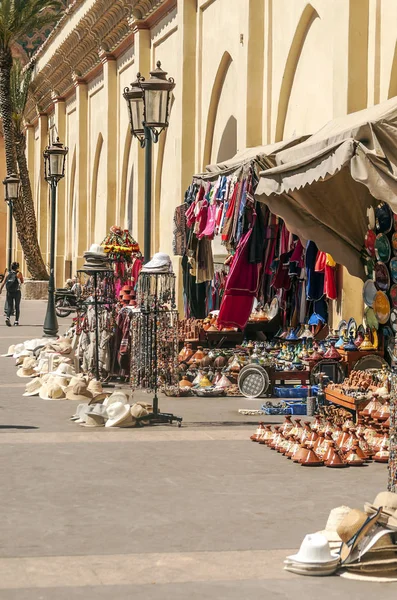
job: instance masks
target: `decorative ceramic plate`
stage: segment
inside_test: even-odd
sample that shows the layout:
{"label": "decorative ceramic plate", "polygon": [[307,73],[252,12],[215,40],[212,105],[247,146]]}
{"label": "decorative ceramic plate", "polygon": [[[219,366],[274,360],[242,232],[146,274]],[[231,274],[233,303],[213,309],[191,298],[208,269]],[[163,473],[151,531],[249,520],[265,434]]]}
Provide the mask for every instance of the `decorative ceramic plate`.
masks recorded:
{"label": "decorative ceramic plate", "polygon": [[395,333],[397,332],[397,309],[395,308],[393,308],[390,313],[390,323],[392,328]]}
{"label": "decorative ceramic plate", "polygon": [[363,291],[363,295],[364,301],[367,306],[372,307],[377,291],[378,291],[374,281],[373,281],[369,279],[364,284]]}
{"label": "decorative ceramic plate", "polygon": [[310,373],[310,379],[311,385],[318,385],[318,375],[322,372],[326,374],[330,379],[334,383],[342,383],[345,378],[345,373],[343,368],[340,363],[332,360],[325,359],[318,362],[312,369]]}
{"label": "decorative ceramic plate", "polygon": [[390,368],[388,364],[381,356],[374,354],[370,354],[372,355],[367,355],[361,358],[354,364],[353,369],[356,370],[364,371],[368,369],[381,369],[386,366],[389,372]]}
{"label": "decorative ceramic plate", "polygon": [[366,234],[365,237],[364,244],[367,252],[369,256],[374,257],[375,255],[375,249],[376,235],[374,231],[369,229]]}
{"label": "decorative ceramic plate", "polygon": [[352,333],[353,337],[354,340],[357,334],[357,324],[354,318],[350,318],[347,325],[347,332],[350,337],[350,333]]}
{"label": "decorative ceramic plate", "polygon": [[364,323],[366,327],[378,329],[379,325],[379,323],[373,308],[367,307],[364,312]]}
{"label": "decorative ceramic plate", "polygon": [[386,263],[389,261],[391,254],[391,247],[388,238],[385,234],[381,233],[377,235],[375,243],[375,253],[377,260]]}
{"label": "decorative ceramic plate", "polygon": [[279,303],[277,298],[276,297],[274,297],[270,304],[268,317],[270,321],[272,319],[278,314],[279,310]]}
{"label": "decorative ceramic plate", "polygon": [[375,229],[376,222],[375,213],[374,207],[371,206],[367,208],[367,215],[369,227],[371,229]]}
{"label": "decorative ceramic plate", "polygon": [[390,294],[391,304],[393,308],[397,308],[397,285],[395,284],[391,286],[389,294]]}
{"label": "decorative ceramic plate", "polygon": [[[396,232],[394,233],[393,233],[391,241],[392,250],[394,255],[397,255],[397,232]],[[395,216],[396,218],[396,215]]]}
{"label": "decorative ceramic plate", "polygon": [[389,272],[386,265],[382,262],[377,262],[375,266],[375,283],[378,290],[385,292],[389,290],[390,286],[390,277]]}
{"label": "decorative ceramic plate", "polygon": [[377,319],[380,324],[386,324],[389,319],[390,315],[390,303],[388,298],[384,292],[378,291],[375,297],[373,308]]}
{"label": "decorative ceramic plate", "polygon": [[376,208],[375,210],[376,224],[376,228],[378,232],[383,233],[388,233],[392,228],[394,224],[394,216],[392,211],[389,205],[385,202],[381,202]]}
{"label": "decorative ceramic plate", "polygon": [[374,258],[369,257],[365,259],[365,262],[364,269],[368,279],[374,279],[375,266],[376,262]]}
{"label": "decorative ceramic plate", "polygon": [[265,394],[270,384],[269,376],[266,370],[258,364],[249,364],[244,367],[239,374],[238,379],[238,387],[242,396],[249,398],[255,398]]}
{"label": "decorative ceramic plate", "polygon": [[394,230],[397,231],[397,213],[396,215],[393,211],[394,226]]}
{"label": "decorative ceramic plate", "polygon": [[397,257],[393,258],[392,258],[389,265],[390,271],[391,276],[394,283],[397,283]]}
{"label": "decorative ceramic plate", "polygon": [[345,320],[341,320],[338,326],[337,332],[338,330],[338,336],[341,337],[346,330],[347,328],[347,323]]}
{"label": "decorative ceramic plate", "polygon": [[357,329],[357,334],[361,333],[364,337],[365,333],[365,329],[363,325],[361,324],[360,324]]}

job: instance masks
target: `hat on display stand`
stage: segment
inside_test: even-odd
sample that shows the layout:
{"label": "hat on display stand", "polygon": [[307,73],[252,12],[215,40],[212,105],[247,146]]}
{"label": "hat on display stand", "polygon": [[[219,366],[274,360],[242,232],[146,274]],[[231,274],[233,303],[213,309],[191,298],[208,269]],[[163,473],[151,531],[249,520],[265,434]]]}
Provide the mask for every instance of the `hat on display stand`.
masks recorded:
{"label": "hat on display stand", "polygon": [[85,263],[82,269],[87,271],[92,270],[101,270],[105,271],[111,269],[108,259],[108,256],[104,250],[103,247],[98,244],[92,244],[89,250],[84,253]]}
{"label": "hat on display stand", "polygon": [[169,255],[164,253],[159,252],[155,254],[151,260],[142,267],[142,273],[153,273],[151,274],[160,273],[171,273],[173,272],[171,259]]}

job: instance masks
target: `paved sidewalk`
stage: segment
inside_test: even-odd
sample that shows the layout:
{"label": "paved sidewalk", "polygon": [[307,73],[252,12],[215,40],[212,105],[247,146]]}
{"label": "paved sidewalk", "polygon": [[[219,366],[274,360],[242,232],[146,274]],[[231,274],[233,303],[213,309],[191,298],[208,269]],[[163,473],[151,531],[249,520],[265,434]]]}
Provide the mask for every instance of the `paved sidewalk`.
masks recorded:
{"label": "paved sidewalk", "polygon": [[[326,600],[334,598],[367,599],[377,594],[383,599],[395,598],[396,584],[366,584],[335,578],[304,578],[287,573],[282,569],[284,556],[299,546],[304,535],[323,528],[330,509],[341,504],[359,507],[387,485],[387,467],[375,464],[361,469],[334,470],[300,468],[278,454],[248,441],[256,418],[238,415],[238,407],[259,405],[240,399],[161,399],[161,409],[184,416],[184,427],[159,426],[140,430],[87,430],[68,421],[77,403],[66,401],[53,402],[22,397],[24,382],[16,376],[13,359],[0,358],[0,469],[3,483],[0,494],[3,517],[0,524],[0,600],[127,600],[242,599],[259,595],[265,599],[320,598]],[[0,354],[13,342],[39,336],[45,309],[43,302],[24,302],[21,323],[34,323],[11,329],[0,324]]]}

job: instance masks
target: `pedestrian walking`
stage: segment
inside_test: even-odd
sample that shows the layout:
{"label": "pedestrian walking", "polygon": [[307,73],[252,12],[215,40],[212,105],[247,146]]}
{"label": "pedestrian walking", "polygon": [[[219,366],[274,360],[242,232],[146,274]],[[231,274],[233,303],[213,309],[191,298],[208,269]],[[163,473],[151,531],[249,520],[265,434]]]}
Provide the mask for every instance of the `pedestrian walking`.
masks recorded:
{"label": "pedestrian walking", "polygon": [[5,285],[7,294],[6,299],[6,317],[5,321],[7,326],[11,327],[10,316],[15,313],[15,319],[14,326],[18,326],[19,324],[21,293],[20,285],[24,283],[23,275],[19,270],[19,262],[13,262],[11,266],[11,271],[9,271],[0,286],[0,295]]}

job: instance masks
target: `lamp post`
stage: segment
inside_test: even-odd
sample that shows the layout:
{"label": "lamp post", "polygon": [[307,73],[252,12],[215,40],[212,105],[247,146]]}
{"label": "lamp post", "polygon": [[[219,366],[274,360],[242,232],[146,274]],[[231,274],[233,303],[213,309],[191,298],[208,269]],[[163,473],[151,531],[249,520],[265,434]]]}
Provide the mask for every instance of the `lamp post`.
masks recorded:
{"label": "lamp post", "polygon": [[50,272],[48,288],[48,299],[46,315],[44,323],[44,335],[51,337],[56,336],[58,332],[58,324],[55,309],[55,275],[54,271],[55,265],[55,244],[56,222],[56,206],[57,186],[59,181],[64,177],[66,157],[68,150],[58,139],[49,146],[48,146],[43,153],[45,169],[45,180],[49,183],[51,191],[51,228],[50,232],[51,236],[50,241]]}
{"label": "lamp post", "polygon": [[144,262],[149,262],[151,251],[151,233],[152,167],[152,142],[156,143],[162,131],[168,127],[169,123],[171,93],[175,86],[173,78],[167,78],[167,74],[162,68],[159,60],[154,71],[149,72],[151,77],[147,80],[138,73],[136,81],[132,83],[130,88],[126,87],[123,94],[128,104],[131,131],[132,135],[138,139],[142,148],[145,148],[145,188],[144,211]]}
{"label": "lamp post", "polygon": [[3,182],[5,190],[5,201],[8,206],[8,248],[7,267],[9,272],[11,270],[12,258],[12,249],[13,243],[12,239],[13,229],[13,209],[14,201],[18,199],[19,196],[20,182],[19,176],[13,173],[14,174],[7,175]]}

